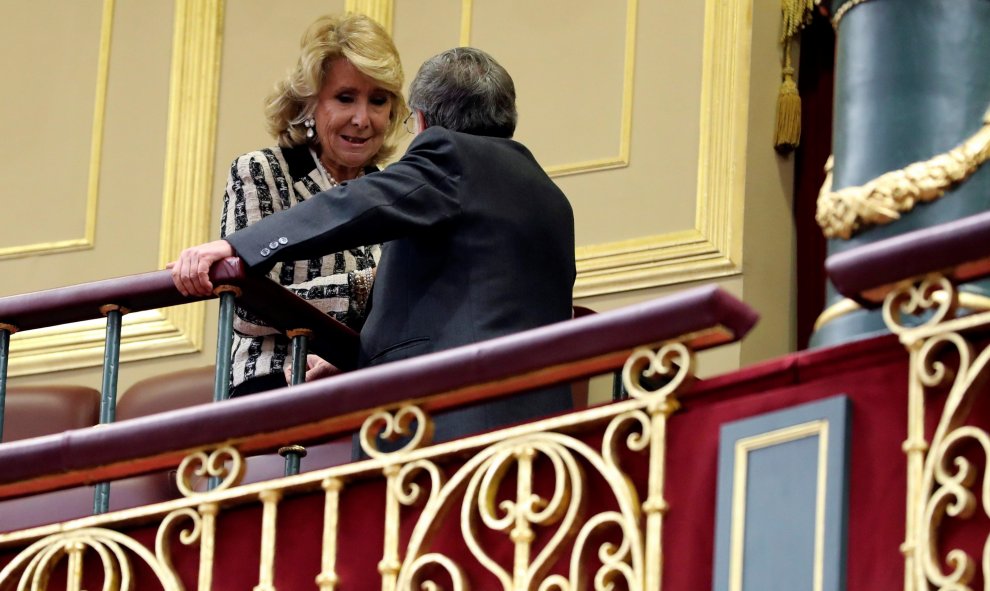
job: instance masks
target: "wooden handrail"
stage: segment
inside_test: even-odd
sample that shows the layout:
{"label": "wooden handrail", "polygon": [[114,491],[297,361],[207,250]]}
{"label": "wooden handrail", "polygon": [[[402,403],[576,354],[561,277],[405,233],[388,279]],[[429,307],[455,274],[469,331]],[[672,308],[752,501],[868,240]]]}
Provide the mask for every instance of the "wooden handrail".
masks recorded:
{"label": "wooden handrail", "polygon": [[[102,306],[116,305],[133,312],[180,305],[209,298],[183,296],[174,286],[170,272],[163,270],[0,298],[0,324],[10,325],[21,331],[86,320],[103,318]],[[215,263],[209,275],[215,287],[227,285],[237,287],[241,293],[236,303],[281,331],[304,328],[311,329],[316,336],[309,344],[309,349],[342,369],[356,368],[358,345],[357,333],[314,307],[301,298],[266,278],[247,274],[240,259],[233,257]]]}
{"label": "wooden handrail", "polygon": [[[301,443],[354,431],[372,409],[415,403],[430,413],[618,369],[635,348],[678,339],[697,350],[738,340],[752,328],[758,316],[751,308],[717,287],[707,286],[613,311],[562,322],[553,325],[292,387],[213,405],[204,405],[121,422],[96,429],[81,429],[0,446],[0,499],[174,467],[190,451],[230,443],[245,453],[272,449],[289,441]],[[13,309],[8,298],[0,313]]]}
{"label": "wooden handrail", "polygon": [[975,280],[990,275],[990,211],[952,221],[909,232],[844,251],[829,257],[826,266],[829,276],[839,292],[866,307],[877,307],[882,303],[887,293],[896,287],[898,283],[937,271],[960,283]]}

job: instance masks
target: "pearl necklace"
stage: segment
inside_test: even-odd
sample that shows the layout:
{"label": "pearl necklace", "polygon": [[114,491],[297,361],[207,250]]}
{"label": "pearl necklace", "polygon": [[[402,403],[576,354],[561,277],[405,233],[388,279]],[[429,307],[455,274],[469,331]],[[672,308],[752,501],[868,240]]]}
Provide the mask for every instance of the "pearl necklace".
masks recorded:
{"label": "pearl necklace", "polygon": [[311,147],[310,152],[317,165],[317,167],[322,177],[328,188],[335,187],[339,185],[338,181],[327,171],[319,157]]}

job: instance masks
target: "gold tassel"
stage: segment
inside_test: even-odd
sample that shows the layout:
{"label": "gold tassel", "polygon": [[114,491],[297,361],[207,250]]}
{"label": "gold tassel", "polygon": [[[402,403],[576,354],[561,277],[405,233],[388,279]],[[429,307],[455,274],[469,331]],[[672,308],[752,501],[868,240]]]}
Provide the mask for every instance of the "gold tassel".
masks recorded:
{"label": "gold tassel", "polygon": [[790,42],[784,48],[785,56],[783,71],[783,79],[778,96],[776,112],[776,127],[774,141],[774,147],[779,153],[786,154],[796,148],[800,143],[801,129],[801,99],[794,78],[794,69],[791,65],[790,52]]}
{"label": "gold tassel", "polygon": [[782,21],[781,42],[785,44],[795,37],[811,20],[816,0],[782,0]]}
{"label": "gold tassel", "polygon": [[811,21],[815,4],[821,0],[782,0],[782,8],[781,41],[784,55],[783,80],[778,94],[774,146],[779,153],[787,154],[799,145],[801,130],[801,101],[794,78],[794,69],[791,64],[791,45],[793,40],[807,24]]}

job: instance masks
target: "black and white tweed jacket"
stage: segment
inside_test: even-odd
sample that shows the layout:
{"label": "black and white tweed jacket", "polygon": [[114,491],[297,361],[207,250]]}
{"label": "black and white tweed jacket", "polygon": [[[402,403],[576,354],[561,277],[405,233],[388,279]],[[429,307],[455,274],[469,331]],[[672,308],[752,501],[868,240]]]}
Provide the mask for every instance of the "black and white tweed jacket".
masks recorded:
{"label": "black and white tweed jacket", "polygon": [[[290,208],[315,194],[330,188],[333,184],[318,167],[313,154],[306,145],[289,148],[271,147],[241,155],[232,162],[224,196],[220,234],[222,238],[276,212]],[[338,320],[358,330],[364,320],[374,270],[380,255],[380,245],[374,245],[326,255],[321,258],[276,264],[269,274],[270,278]],[[236,386],[249,379],[281,371],[291,347],[288,338],[239,307],[235,316],[232,358],[232,386]],[[364,172],[369,173],[378,170],[372,166]]]}

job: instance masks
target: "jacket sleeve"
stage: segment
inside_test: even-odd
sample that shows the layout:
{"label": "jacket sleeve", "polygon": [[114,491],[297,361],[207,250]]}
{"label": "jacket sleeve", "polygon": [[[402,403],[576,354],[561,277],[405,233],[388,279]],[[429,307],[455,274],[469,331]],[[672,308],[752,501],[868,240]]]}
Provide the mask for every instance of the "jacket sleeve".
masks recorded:
{"label": "jacket sleeve", "polygon": [[[222,239],[283,211],[295,201],[275,156],[268,151],[257,151],[240,156],[232,163],[224,195],[220,234]],[[367,248],[357,249],[344,259],[349,268],[342,272],[309,277],[302,281],[296,281],[292,266],[279,263],[268,271],[269,278],[305,299],[325,313],[355,328],[359,328],[363,322],[375,266],[380,255],[380,248],[376,245]],[[278,333],[263,321],[238,306],[234,326],[238,333],[248,336],[261,336]]]}
{"label": "jacket sleeve", "polygon": [[358,246],[385,242],[424,231],[452,219],[461,213],[457,190],[463,170],[449,132],[439,128],[431,128],[417,136],[402,159],[380,172],[351,181],[317,195],[285,212],[270,216],[253,225],[225,237],[249,268],[257,272],[266,272],[278,261],[312,258]]}

